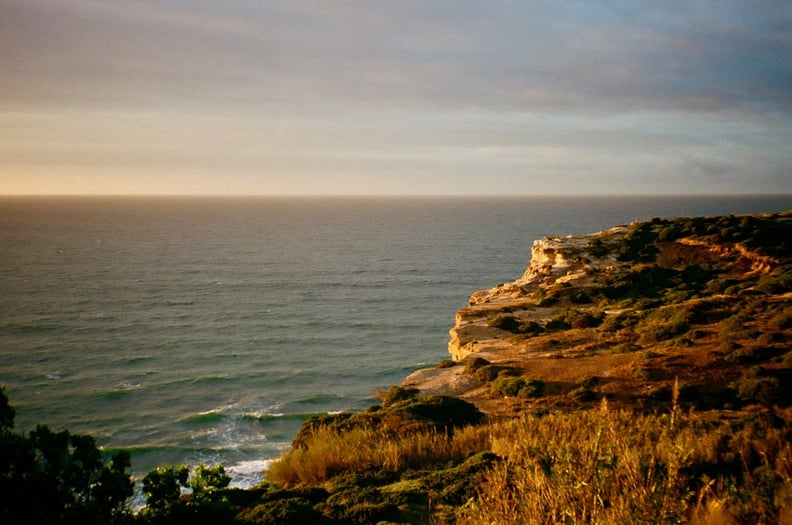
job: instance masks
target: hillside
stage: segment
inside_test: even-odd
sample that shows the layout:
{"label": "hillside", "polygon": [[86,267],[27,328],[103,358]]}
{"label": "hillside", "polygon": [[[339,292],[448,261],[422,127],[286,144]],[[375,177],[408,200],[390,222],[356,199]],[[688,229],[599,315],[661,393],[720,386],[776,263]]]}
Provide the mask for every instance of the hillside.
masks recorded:
{"label": "hillside", "polygon": [[[754,404],[787,406],[792,400],[791,370],[792,302],[792,212],[761,216],[678,219],[660,219],[618,227],[592,234],[547,238],[533,242],[531,264],[518,280],[473,293],[468,305],[457,312],[455,325],[450,331],[449,351],[454,361],[442,368],[419,371],[406,379],[404,385],[428,392],[452,394],[471,401],[489,414],[510,414],[532,409],[577,408],[598,403],[605,396],[613,407],[651,409],[670,400],[674,382],[679,382],[680,402],[700,410],[732,410]],[[543,385],[521,390],[520,385]]]}

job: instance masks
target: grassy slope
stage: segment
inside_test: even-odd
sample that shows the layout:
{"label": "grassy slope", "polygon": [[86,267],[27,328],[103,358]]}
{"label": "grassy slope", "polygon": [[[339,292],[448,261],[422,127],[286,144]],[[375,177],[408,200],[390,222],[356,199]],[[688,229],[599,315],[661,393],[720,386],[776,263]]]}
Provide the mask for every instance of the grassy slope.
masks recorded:
{"label": "grassy slope", "polygon": [[[493,309],[487,323],[510,345],[489,360],[471,358],[454,366],[479,384],[461,399],[417,395],[416,391],[396,387],[384,395],[383,405],[359,414],[345,414],[312,420],[305,424],[291,451],[271,467],[268,484],[251,491],[229,492],[237,523],[376,523],[382,521],[409,523],[792,523],[792,391],[792,307],[792,215],[659,220],[634,225],[616,245],[591,245],[590,250],[618,250],[618,271],[594,272],[585,279],[527,291],[520,308]],[[527,313],[550,306],[550,318],[531,322]]]}

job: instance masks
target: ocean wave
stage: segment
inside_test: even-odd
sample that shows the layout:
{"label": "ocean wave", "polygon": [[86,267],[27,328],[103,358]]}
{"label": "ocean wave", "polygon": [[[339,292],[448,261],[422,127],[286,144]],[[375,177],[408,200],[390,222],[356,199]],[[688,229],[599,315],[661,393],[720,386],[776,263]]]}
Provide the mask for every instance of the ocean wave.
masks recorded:
{"label": "ocean wave", "polygon": [[294,402],[300,405],[323,404],[335,401],[340,401],[346,399],[343,396],[331,394],[322,394],[320,393],[315,395],[298,399]]}
{"label": "ocean wave", "polygon": [[259,484],[264,480],[265,473],[275,459],[265,459],[263,460],[251,460],[243,461],[230,465],[226,467],[226,472],[231,478],[230,488],[251,488]]}
{"label": "ocean wave", "polygon": [[228,416],[219,410],[210,410],[189,415],[179,420],[179,423],[194,423],[198,424],[209,423],[220,421],[228,417]]}
{"label": "ocean wave", "polygon": [[107,400],[114,400],[123,398],[129,395],[141,386],[138,383],[137,387],[132,387],[130,388],[124,387],[107,391],[100,393],[100,398]]}
{"label": "ocean wave", "polygon": [[303,421],[313,417],[326,415],[332,412],[314,412],[292,413],[263,413],[251,412],[243,414],[242,419],[265,423],[275,421]]}
{"label": "ocean wave", "polygon": [[50,323],[29,324],[13,323],[8,323],[6,324],[0,325],[0,333],[11,334],[30,334],[56,331],[62,327],[61,325]]}
{"label": "ocean wave", "polygon": [[219,375],[205,376],[197,377],[191,380],[192,383],[197,384],[210,384],[221,383],[231,381],[236,379],[228,374],[223,375]]}

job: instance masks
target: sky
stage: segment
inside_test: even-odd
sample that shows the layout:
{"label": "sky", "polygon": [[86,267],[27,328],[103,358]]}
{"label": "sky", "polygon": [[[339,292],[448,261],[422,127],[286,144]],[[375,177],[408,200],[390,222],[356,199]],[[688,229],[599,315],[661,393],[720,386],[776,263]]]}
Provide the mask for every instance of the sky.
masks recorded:
{"label": "sky", "polygon": [[789,0],[604,1],[406,0],[325,1],[203,0],[0,0],[0,194],[462,195],[723,194],[792,193],[792,6]]}

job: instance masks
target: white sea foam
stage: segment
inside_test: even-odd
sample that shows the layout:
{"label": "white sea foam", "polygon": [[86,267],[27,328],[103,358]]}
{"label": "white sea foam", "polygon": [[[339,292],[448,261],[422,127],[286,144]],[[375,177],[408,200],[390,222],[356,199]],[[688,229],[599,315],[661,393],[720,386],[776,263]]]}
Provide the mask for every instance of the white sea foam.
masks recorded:
{"label": "white sea foam", "polygon": [[234,488],[247,488],[255,486],[263,481],[265,472],[274,460],[268,459],[266,460],[255,460],[243,461],[227,467],[226,471],[232,479],[230,486]]}

